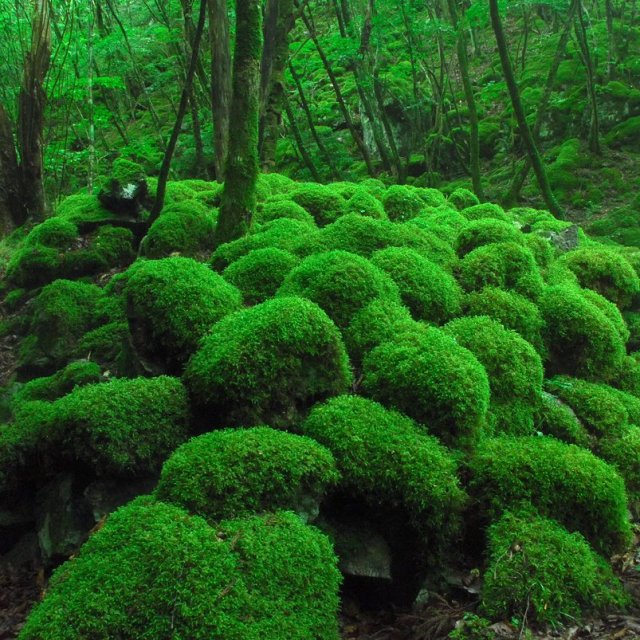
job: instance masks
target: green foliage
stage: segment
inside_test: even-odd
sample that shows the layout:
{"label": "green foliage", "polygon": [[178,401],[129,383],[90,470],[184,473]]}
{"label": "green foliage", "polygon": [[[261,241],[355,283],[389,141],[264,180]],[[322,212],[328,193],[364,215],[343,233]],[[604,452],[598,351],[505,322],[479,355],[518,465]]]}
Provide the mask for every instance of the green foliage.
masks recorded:
{"label": "green foliage", "polygon": [[455,320],[446,325],[444,330],[455,338],[457,344],[470,350],[487,371],[490,387],[490,401],[489,410],[496,422],[495,427],[496,432],[517,435],[528,435],[533,433],[533,423],[534,413],[539,404],[542,391],[543,369],[540,357],[532,346],[514,331],[504,328],[500,323],[485,316],[474,316]]}
{"label": "green foliage", "polygon": [[512,291],[506,291],[493,287],[486,287],[481,290],[467,294],[463,300],[463,312],[469,316],[488,316],[498,321],[508,329],[512,329],[534,346],[538,353],[543,354],[544,350],[542,339],[542,330],[544,325],[538,309],[530,300]]}
{"label": "green foliage", "polygon": [[241,291],[246,304],[257,304],[273,297],[291,270],[299,264],[300,259],[292,254],[277,248],[265,248],[252,251],[231,264],[223,271],[223,277]]}
{"label": "green foliage", "polygon": [[528,249],[512,242],[485,244],[473,250],[462,259],[459,265],[459,282],[466,291],[478,291],[488,286],[515,292],[535,301],[542,293],[543,281],[540,272],[532,253]]}
{"label": "green foliage", "polygon": [[586,288],[592,289],[599,293],[622,309],[629,307],[634,297],[640,290],[640,279],[629,262],[622,255],[604,247],[588,246],[564,254],[560,259],[577,277],[580,285]]}
{"label": "green foliage", "polygon": [[267,427],[256,427],[251,429],[223,430],[199,436],[180,446],[164,464],[155,495],[160,500],[180,506],[212,523],[224,519],[283,509],[309,515],[324,494],[339,478],[334,459],[328,450],[309,438],[274,430]]}
{"label": "green foliage", "polygon": [[79,387],[55,403],[57,413],[56,430],[63,443],[69,457],[87,466],[98,476],[142,476],[159,471],[164,460],[186,438],[189,414],[186,391],[178,379],[162,376],[157,378],[115,379],[110,382]]}
{"label": "green foliage", "polygon": [[347,390],[352,381],[344,346],[339,332],[329,318],[316,304],[300,298],[280,297],[231,315],[220,321],[202,341],[200,348],[191,359],[185,371],[184,380],[196,405],[207,412],[207,419],[225,426],[240,424],[246,426],[264,424],[283,426],[291,424],[314,403]]}
{"label": "green foliage", "polygon": [[159,260],[137,261],[125,274],[126,283],[124,289],[128,321],[139,350],[167,362],[170,367],[178,369],[197,348],[200,340],[216,321],[241,307],[241,295],[238,290],[204,265],[189,258],[173,257]]}
{"label": "green foliage", "polygon": [[425,206],[425,203],[416,190],[408,186],[398,185],[393,185],[387,189],[382,197],[382,202],[386,213],[389,219],[394,222],[404,222],[418,216]]}
{"label": "green foliage", "polygon": [[254,223],[263,224],[281,218],[286,218],[301,221],[313,227],[315,226],[315,221],[312,215],[305,210],[302,206],[291,200],[278,199],[272,201],[268,200],[265,204],[258,208],[257,212],[254,218]]}
{"label": "green foliage", "polygon": [[574,444],[587,449],[592,448],[592,438],[581,423],[572,409],[550,393],[543,392],[536,427],[542,434],[550,436],[569,444]]}
{"label": "green foliage", "polygon": [[214,529],[201,518],[192,516],[175,506],[140,498],[112,514],[102,529],[92,536],[77,556],[63,565],[54,573],[45,600],[33,611],[20,635],[21,640],[47,637],[65,639],[124,637],[146,640],[179,637],[201,640],[217,637],[233,640],[256,640],[267,637],[277,640],[312,637],[327,640],[337,640],[337,590],[340,580],[334,555],[327,539],[317,531],[303,524],[294,514],[282,513],[271,516],[226,522]]}
{"label": "green foliage", "polygon": [[549,373],[562,373],[592,380],[607,380],[613,376],[620,365],[625,354],[624,344],[616,328],[601,310],[585,298],[579,288],[571,285],[555,285],[547,288],[540,299],[539,308],[545,324],[543,336],[549,355],[548,362]]}
{"label": "green foliage", "polygon": [[460,345],[443,331],[427,327],[424,331],[402,334],[393,341],[384,342],[370,352],[364,360],[363,390],[369,396],[387,406],[396,408],[425,426],[447,444],[462,447],[473,445],[479,436],[485,420],[489,402],[489,382],[485,370],[472,353]]}
{"label": "green foliage", "polygon": [[298,296],[306,298],[318,304],[340,329],[346,327],[356,313],[369,302],[378,297],[399,297],[398,287],[386,273],[364,258],[355,254],[337,250],[310,256],[304,260],[288,274],[278,292],[278,296]]}
{"label": "green foliage", "polygon": [[158,258],[167,257],[175,253],[188,257],[194,257],[209,252],[213,249],[213,238],[218,212],[209,210],[198,202],[188,200],[179,204],[175,204],[165,208],[160,216],[151,226],[141,244],[141,254],[149,258]]}
{"label": "green foliage", "polygon": [[412,249],[391,247],[374,253],[370,261],[390,275],[399,288],[402,301],[409,308],[415,320],[425,320],[439,325],[460,313],[462,292],[455,279],[441,268]]}
{"label": "green foliage", "polygon": [[479,508],[494,519],[500,517],[505,510],[512,509],[523,503],[531,502],[542,515],[557,520],[570,531],[578,531],[584,535],[598,552],[606,556],[625,550],[630,540],[630,526],[627,514],[627,497],[623,481],[614,468],[582,448],[542,436],[521,437],[502,436],[481,441],[468,466],[472,476],[469,486],[469,493],[479,501]]}
{"label": "green foliage", "polygon": [[322,227],[333,222],[345,212],[345,201],[343,197],[329,186],[313,183],[300,184],[297,189],[293,190],[290,194],[291,199],[302,207],[312,215],[318,226]]}
{"label": "green foliage", "polygon": [[460,516],[466,497],[456,476],[456,464],[451,453],[432,436],[426,435],[423,428],[399,413],[388,410],[376,402],[355,396],[346,395],[335,398],[314,408],[303,425],[303,432],[326,446],[334,454],[341,476],[339,490],[364,501],[374,509],[381,505],[404,508],[412,525],[428,538],[426,542],[433,550],[442,550],[450,546],[460,527]]}
{"label": "green foliage", "polygon": [[600,236],[604,236],[623,245],[640,247],[640,230],[638,226],[636,207],[621,207],[613,210],[605,216],[598,219],[591,223],[586,227],[589,234]]}
{"label": "green foliage", "polygon": [[507,242],[519,244],[524,244],[524,236],[517,227],[510,223],[502,220],[485,218],[472,221],[461,230],[456,239],[456,248],[457,254],[461,259],[467,254],[477,247],[493,243],[498,243]]}
{"label": "green foliage", "polygon": [[558,376],[546,382],[545,386],[546,390],[558,397],[570,407],[589,433],[599,438],[603,437],[620,435],[628,423],[628,413],[624,405],[617,397],[617,391],[605,385],[592,383],[583,380],[562,376]]}
{"label": "green foliage", "polygon": [[624,607],[629,599],[606,560],[595,553],[580,533],[570,533],[554,521],[537,515],[528,510],[505,513],[498,522],[491,526],[488,533],[488,566],[485,574],[482,609],[484,613],[495,619],[508,619],[514,616],[527,618],[527,622],[554,624],[574,619],[587,612],[598,612],[615,607]]}

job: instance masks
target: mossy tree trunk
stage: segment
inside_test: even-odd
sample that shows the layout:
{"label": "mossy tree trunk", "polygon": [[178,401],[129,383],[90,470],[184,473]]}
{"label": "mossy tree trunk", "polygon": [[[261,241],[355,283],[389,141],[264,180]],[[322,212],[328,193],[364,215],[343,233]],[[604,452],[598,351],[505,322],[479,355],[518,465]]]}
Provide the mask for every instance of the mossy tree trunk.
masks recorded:
{"label": "mossy tree trunk", "polygon": [[546,206],[552,214],[559,218],[564,218],[563,213],[553,194],[541,157],[526,119],[518,88],[510,59],[503,27],[499,11],[498,0],[489,0],[491,23],[495,35],[503,72],[510,96],[519,131],[524,143],[533,169]]}
{"label": "mossy tree trunk", "polygon": [[15,225],[15,213],[21,208],[20,198],[18,161],[13,136],[12,125],[4,108],[0,104],[0,234],[4,236],[11,232]]}
{"label": "mossy tree trunk", "polygon": [[209,20],[211,59],[211,84],[212,110],[214,134],[214,167],[216,180],[221,183],[224,179],[225,167],[228,148],[228,140],[230,109],[232,88],[231,81],[231,66],[229,24],[226,0],[209,0]]}
{"label": "mossy tree trunk", "polygon": [[216,245],[230,241],[247,233],[256,207],[256,186],[259,170],[258,147],[258,137],[260,106],[260,69],[263,43],[262,24],[262,2],[258,0],[245,0],[236,4],[236,37],[233,68],[233,90],[231,106],[232,117],[229,129],[229,148],[226,166],[226,178],[222,195],[222,202],[214,239]]}
{"label": "mossy tree trunk", "polygon": [[199,52],[207,11],[207,0],[201,0],[198,21],[192,47],[191,58],[181,96],[180,104],[170,139],[165,152],[158,180],[155,199],[148,222],[150,226],[159,216],[163,208],[166,191],[166,186],[173,156],[192,92],[193,79],[195,74]]}
{"label": "mossy tree trunk", "polygon": [[474,192],[480,200],[484,200],[484,195],[481,178],[479,160],[479,129],[477,109],[469,72],[466,34],[465,29],[459,27],[458,12],[455,0],[448,0],[448,6],[452,25],[457,32],[457,55],[469,117],[470,135],[469,139],[470,155],[470,170]]}

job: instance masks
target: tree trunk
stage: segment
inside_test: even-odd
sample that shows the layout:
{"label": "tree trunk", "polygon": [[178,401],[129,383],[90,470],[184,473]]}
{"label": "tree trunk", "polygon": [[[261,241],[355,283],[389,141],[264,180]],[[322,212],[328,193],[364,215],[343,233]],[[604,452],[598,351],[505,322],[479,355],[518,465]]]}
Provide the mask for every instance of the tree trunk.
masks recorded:
{"label": "tree trunk", "polygon": [[452,24],[457,33],[457,55],[469,116],[470,135],[469,139],[470,169],[474,191],[478,198],[482,201],[484,197],[479,162],[479,128],[477,110],[469,73],[466,33],[458,24],[458,13],[455,0],[448,0],[449,11]]}
{"label": "tree trunk", "polygon": [[163,208],[166,191],[166,184],[168,179],[171,163],[186,111],[188,106],[198,59],[200,45],[207,12],[207,0],[201,0],[198,22],[192,48],[190,63],[181,96],[179,108],[170,139],[165,152],[158,180],[154,204],[148,221],[149,227],[158,218]]}
{"label": "tree trunk", "polygon": [[211,56],[211,73],[212,109],[214,136],[214,167],[216,180],[221,183],[224,179],[227,154],[231,96],[232,87],[231,82],[231,65],[229,23],[226,0],[210,0],[209,17]]}
{"label": "tree trunk", "polygon": [[233,91],[231,109],[234,116],[229,129],[229,149],[226,167],[226,178],[222,195],[222,203],[214,237],[216,246],[242,236],[248,232],[256,206],[256,185],[259,171],[258,154],[258,135],[260,104],[260,67],[263,41],[262,30],[262,0],[244,0],[236,5],[236,37],[233,68]]}
{"label": "tree trunk", "polygon": [[12,124],[4,108],[0,104],[0,233],[4,236],[11,232],[16,223],[16,213],[22,209],[20,197],[18,161],[14,141]]}
{"label": "tree trunk", "polygon": [[23,210],[17,214],[22,218],[14,221],[18,224],[22,224],[28,219],[39,221],[44,220],[47,209],[43,179],[43,147],[44,113],[46,98],[43,85],[50,64],[51,48],[50,17],[48,1],[40,0],[35,6],[32,27],[31,47],[25,59],[22,85],[19,96],[18,119],[18,145],[20,156],[20,176],[22,192]]}
{"label": "tree trunk", "polygon": [[545,203],[550,212],[558,218],[564,218],[563,213],[554,196],[541,158],[526,119],[508,52],[505,36],[500,17],[498,5],[498,0],[489,0],[491,23],[495,35],[503,71],[520,133],[522,137],[539,185]]}
{"label": "tree trunk", "polygon": [[298,148],[304,163],[307,167],[315,181],[319,182],[321,181],[321,177],[309,153],[306,148],[295,119],[295,116],[288,100],[285,95],[284,104],[288,120]]}

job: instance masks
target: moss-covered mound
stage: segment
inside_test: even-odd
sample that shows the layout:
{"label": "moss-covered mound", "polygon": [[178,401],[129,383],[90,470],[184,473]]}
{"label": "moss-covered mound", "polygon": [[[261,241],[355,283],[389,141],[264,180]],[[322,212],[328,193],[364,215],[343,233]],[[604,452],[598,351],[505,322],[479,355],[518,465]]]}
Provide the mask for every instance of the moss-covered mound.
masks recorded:
{"label": "moss-covered mound", "polygon": [[500,323],[485,316],[473,316],[452,321],[445,326],[444,330],[455,338],[457,344],[471,351],[486,370],[490,386],[490,402],[489,409],[496,433],[509,433],[515,435],[532,435],[534,426],[534,414],[538,408],[542,391],[543,369],[541,360],[535,349],[515,332],[504,328]]}
{"label": "moss-covered mound", "polygon": [[176,447],[186,439],[189,414],[186,391],[178,379],[163,376],[155,378],[115,379],[107,383],[89,385],[78,388],[55,403],[56,415],[55,437],[61,439],[69,457],[87,467],[98,476],[138,476],[158,472],[163,462]]}
{"label": "moss-covered mound", "polygon": [[527,248],[512,242],[502,242],[484,245],[477,248],[468,253],[461,261],[459,267],[459,279],[460,283],[466,291],[478,291],[488,286],[516,292],[530,299],[535,300],[540,296],[543,288],[543,281],[533,254]]}
{"label": "moss-covered mound", "polygon": [[236,640],[311,638],[334,640],[338,638],[336,619],[339,576],[330,544],[322,534],[304,524],[293,514],[283,513],[266,517],[224,522],[216,530],[199,517],[190,516],[177,507],[142,498],[118,510],[83,547],[79,555],[59,568],[52,577],[46,598],[32,613],[20,636],[21,640],[41,638],[116,638],[165,639],[178,637],[203,640],[215,637]]}
{"label": "moss-covered mound", "polygon": [[387,216],[383,204],[375,197],[362,187],[359,187],[354,190],[352,195],[347,199],[346,212],[353,213],[377,219],[385,219]]}
{"label": "moss-covered mound", "polygon": [[591,449],[593,439],[570,407],[555,396],[543,391],[539,413],[536,422],[536,428],[544,435],[552,436],[568,444],[574,444],[587,449]]}
{"label": "moss-covered mound", "polygon": [[191,359],[185,372],[184,379],[195,403],[211,423],[226,426],[240,424],[246,426],[265,424],[279,426],[292,423],[314,403],[346,391],[351,384],[351,373],[340,333],[328,316],[315,303],[296,297],[281,297],[231,315],[217,323],[203,340],[200,348]]}
{"label": "moss-covered mound", "polygon": [[329,451],[311,439],[263,427],[249,429],[223,430],[199,436],[180,446],[164,464],[156,492],[157,499],[180,506],[194,514],[202,516],[211,523],[224,519],[283,509],[295,511],[311,519],[327,488],[336,483],[339,477],[333,457]]}
{"label": "moss-covered mound", "polygon": [[482,441],[469,462],[472,478],[469,488],[471,495],[476,498],[485,514],[498,518],[502,513],[523,503],[530,502],[545,516],[559,521],[570,531],[580,531],[598,551],[606,556],[626,548],[630,539],[630,526],[627,513],[627,496],[623,480],[614,468],[584,449],[543,436],[523,437],[503,436]]}
{"label": "moss-covered mound", "polygon": [[594,290],[623,309],[629,307],[634,297],[640,290],[640,281],[635,271],[629,262],[619,253],[605,247],[589,246],[571,251],[559,259],[565,265],[576,275],[581,286]]}
{"label": "moss-covered mound", "polygon": [[278,292],[278,296],[298,296],[306,298],[318,304],[339,327],[345,327],[359,310],[373,299],[380,297],[386,298],[399,297],[398,287],[388,275],[363,257],[343,251],[331,251],[310,256],[290,272]]}
{"label": "moss-covered mound", "polygon": [[473,206],[480,204],[478,197],[471,191],[465,188],[457,188],[448,196],[448,203],[460,211]]}
{"label": "moss-covered mound", "polygon": [[269,200],[257,210],[254,223],[264,224],[280,218],[286,218],[296,220],[307,224],[311,227],[315,227],[315,221],[313,216],[301,206],[292,200],[284,199],[280,195],[277,199]]}
{"label": "moss-covered mound", "polygon": [[462,213],[469,221],[492,220],[507,221],[509,218],[502,207],[493,203],[483,203],[469,206],[462,209]]}
{"label": "moss-covered mound", "polygon": [[460,524],[460,513],[466,499],[456,476],[456,465],[452,456],[435,438],[426,434],[424,428],[397,412],[388,410],[376,402],[355,396],[344,396],[335,398],[315,407],[303,425],[303,432],[326,446],[334,454],[341,476],[339,490],[355,498],[363,500],[374,510],[386,507],[400,508],[409,522],[427,537],[426,543],[433,551],[448,548],[456,537]]}
{"label": "moss-covered mound", "polygon": [[518,244],[524,244],[524,236],[519,229],[511,223],[500,220],[490,219],[482,219],[471,222],[461,230],[456,239],[456,247],[457,255],[462,258],[473,250],[480,246],[494,243],[511,242]]}
{"label": "moss-covered mound", "polygon": [[290,193],[291,199],[302,207],[312,215],[318,226],[322,227],[333,222],[345,212],[345,200],[338,192],[331,187],[314,183],[308,183],[299,187]]}
{"label": "moss-covered mound", "polygon": [[489,382],[485,370],[474,355],[441,330],[427,327],[424,331],[404,334],[395,340],[383,343],[371,351],[364,360],[364,373],[362,384],[364,393],[387,406],[394,407],[428,427],[429,431],[441,438],[445,443],[466,446],[474,443],[478,437],[485,421],[489,402]]}
{"label": "moss-covered mound", "polygon": [[480,291],[468,293],[463,300],[463,311],[466,316],[488,316],[498,321],[506,328],[514,330],[523,338],[533,345],[540,354],[544,354],[544,347],[542,339],[542,331],[544,324],[537,306],[526,298],[512,291],[507,291],[494,287],[485,287]]}
{"label": "moss-covered mound", "polygon": [[462,294],[462,290],[454,278],[447,272],[412,249],[391,247],[374,253],[370,261],[390,275],[399,288],[402,300],[409,309],[416,320],[424,320],[437,324],[442,324],[460,313]]}
{"label": "moss-covered mound", "polygon": [[393,185],[386,190],[382,198],[384,209],[389,219],[395,222],[404,222],[419,215],[426,205],[415,189],[409,186],[397,185]]}
{"label": "moss-covered mound", "polygon": [[204,265],[189,258],[173,257],[157,260],[136,262],[125,275],[124,294],[128,319],[134,342],[140,353],[147,354],[154,359],[167,363],[172,370],[178,370],[196,349],[200,340],[214,323],[241,307],[241,295],[238,290]]}
{"label": "moss-covered mound", "polygon": [[223,277],[242,292],[245,303],[252,304],[263,302],[268,298],[273,297],[291,270],[299,264],[300,259],[292,254],[277,248],[267,248],[263,249],[257,249],[240,258],[224,270]]}
{"label": "moss-covered mound", "polygon": [[625,353],[624,344],[615,326],[599,308],[585,298],[578,287],[567,285],[555,285],[547,288],[540,299],[539,308],[545,324],[543,336],[549,356],[547,364],[549,373],[561,373],[594,380],[608,380],[613,376],[620,365]]}
{"label": "moss-covered mound", "polygon": [[595,553],[580,533],[569,533],[555,521],[541,517],[530,511],[522,511],[514,513],[508,512],[488,531],[488,564],[484,578],[482,610],[494,619],[509,619],[514,616],[527,618],[528,622],[545,623],[568,622],[585,613],[601,612],[614,607],[619,609],[627,604],[628,597],[606,561]]}
{"label": "moss-covered mound", "polygon": [[212,240],[217,218],[217,211],[208,209],[197,201],[185,201],[179,204],[170,205],[163,210],[161,215],[151,226],[141,244],[141,254],[149,258],[163,258],[175,253],[188,257],[193,257],[210,252],[213,248]]}

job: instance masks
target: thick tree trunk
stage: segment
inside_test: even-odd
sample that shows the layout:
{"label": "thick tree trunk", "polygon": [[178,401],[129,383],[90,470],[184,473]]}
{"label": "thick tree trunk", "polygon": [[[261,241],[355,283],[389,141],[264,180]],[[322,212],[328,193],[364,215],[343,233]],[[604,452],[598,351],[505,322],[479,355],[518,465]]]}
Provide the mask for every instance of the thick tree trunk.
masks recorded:
{"label": "thick tree trunk", "polygon": [[193,79],[195,75],[201,40],[207,12],[207,0],[200,0],[200,8],[198,22],[192,47],[190,63],[181,96],[179,108],[170,139],[165,152],[158,180],[154,204],[148,222],[150,226],[157,219],[163,209],[167,183],[172,159],[177,143],[189,102],[189,98],[192,92]]}
{"label": "thick tree trunk", "polygon": [[20,175],[23,201],[24,205],[22,214],[24,219],[15,221],[20,225],[28,219],[37,221],[45,219],[47,209],[43,179],[43,146],[44,114],[46,98],[43,85],[50,64],[51,48],[50,17],[48,1],[42,0],[36,4],[32,28],[31,48],[25,59],[22,85],[19,96],[18,119],[18,147],[20,154]]}
{"label": "thick tree trunk", "polygon": [[233,68],[233,94],[231,108],[233,115],[229,132],[229,149],[226,167],[226,178],[222,195],[222,203],[214,237],[215,244],[222,244],[247,234],[256,206],[256,185],[258,177],[258,135],[260,104],[260,67],[263,41],[262,28],[262,0],[245,0],[236,5],[236,37]]}
{"label": "thick tree trunk", "polygon": [[227,154],[230,110],[232,87],[231,80],[231,65],[229,24],[226,0],[210,0],[209,17],[211,56],[211,75],[212,107],[214,138],[214,167],[216,180],[221,183],[224,179]]}
{"label": "thick tree trunk", "polygon": [[13,136],[13,129],[12,124],[4,108],[0,104],[0,234],[7,235],[14,228],[17,218],[22,217],[15,215],[23,208],[20,198],[18,161]]}
{"label": "thick tree trunk", "polygon": [[495,35],[503,71],[520,133],[526,148],[544,200],[547,207],[552,214],[559,218],[563,218],[563,213],[554,196],[541,158],[526,119],[519,92],[513,71],[507,47],[506,40],[499,13],[498,0],[489,0],[491,23]]}

